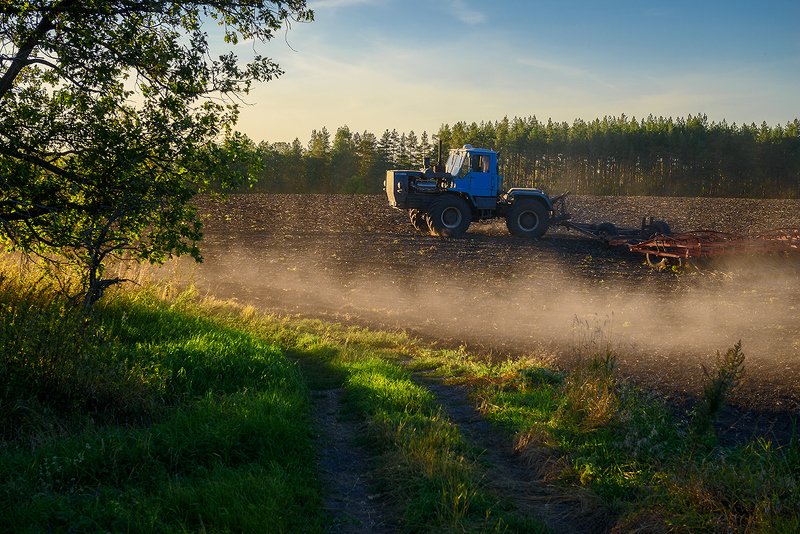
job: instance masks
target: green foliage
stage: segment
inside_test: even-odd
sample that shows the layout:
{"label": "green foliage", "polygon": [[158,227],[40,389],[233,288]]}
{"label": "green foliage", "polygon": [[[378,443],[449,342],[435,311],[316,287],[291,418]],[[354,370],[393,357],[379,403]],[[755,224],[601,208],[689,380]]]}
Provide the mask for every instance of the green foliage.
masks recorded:
{"label": "green foliage", "polygon": [[198,305],[190,294],[167,304],[148,290],[114,293],[86,316],[50,291],[3,279],[0,283],[0,360],[4,391],[0,391],[2,442],[0,449],[0,510],[5,528],[16,532],[59,531],[260,531],[266,524],[278,531],[321,531],[320,495],[314,474],[308,392],[300,373],[274,344],[225,323],[211,308]]}
{"label": "green foliage", "polygon": [[[557,373],[532,362],[525,366],[510,366],[505,362],[492,365],[462,353],[454,365],[452,355],[425,351],[421,356],[426,368],[436,368],[437,358],[442,374],[474,386],[479,405],[488,419],[513,436],[517,451],[527,458],[543,479],[588,487],[620,515],[615,531],[765,531],[794,532],[800,525],[800,495],[797,472],[800,447],[795,440],[781,447],[761,439],[733,447],[721,448],[709,440],[705,455],[699,454],[695,440],[686,438],[695,433],[697,414],[687,425],[664,401],[615,378],[613,353],[607,352],[586,359],[567,374]],[[740,380],[744,357],[739,343],[719,356],[715,369],[706,371],[706,414],[719,409],[727,394]],[[713,416],[707,421],[713,429]]]}
{"label": "green foliage", "polygon": [[200,221],[189,200],[198,192],[231,189],[253,174],[261,162],[247,159],[246,139],[229,131],[238,116],[236,95],[247,92],[254,82],[267,81],[282,73],[274,62],[258,54],[249,62],[241,64],[232,52],[212,59],[207,28],[221,25],[226,43],[234,46],[240,38],[266,42],[288,21],[313,19],[303,0],[236,2],[119,1],[40,0],[6,5],[0,11],[0,146],[0,238],[10,247],[80,271],[86,306],[90,306],[116,278],[103,278],[106,261],[114,256],[161,263],[168,255],[190,255],[199,260]]}
{"label": "green foliage", "polygon": [[256,153],[264,164],[253,185],[253,190],[261,192],[294,193],[360,193],[373,194],[382,190],[386,170],[396,168],[419,168],[425,156],[432,156],[433,148],[425,131],[418,137],[412,130],[408,134],[386,130],[380,138],[369,132],[353,132],[346,126],[338,128],[332,142],[327,129],[313,130],[306,148],[297,138],[291,143],[279,142],[271,143],[264,141],[257,148]]}
{"label": "green foliage", "polygon": [[2,274],[0,278],[0,412],[0,439],[11,439],[24,435],[60,428],[62,420],[86,413],[97,420],[141,420],[150,417],[161,403],[161,379],[157,370],[142,362],[124,360],[104,340],[103,326],[89,322],[62,298],[57,297],[40,277],[36,285],[27,285]]}
{"label": "green foliage", "polygon": [[743,376],[745,356],[742,350],[741,339],[723,354],[718,351],[714,368],[710,370],[703,366],[705,381],[702,398],[694,409],[692,415],[692,430],[695,438],[704,441],[713,441],[714,432],[714,423],[729,394],[740,382]]}
{"label": "green foliage", "polygon": [[[251,309],[213,301],[200,302],[191,292],[159,298],[153,290],[113,292],[88,315],[78,313],[39,279],[28,280],[0,277],[0,405],[0,513],[8,530],[149,531],[254,531],[267,524],[279,531],[322,531],[320,497],[313,470],[309,395],[300,370],[316,388],[344,387],[349,414],[366,422],[365,443],[377,453],[375,479],[401,512],[406,530],[541,531],[542,525],[521,515],[488,489],[479,457],[427,388],[414,381],[409,369],[437,369],[449,380],[471,387],[481,412],[504,432],[543,480],[582,487],[573,490],[588,498],[598,495],[618,517],[617,531],[797,531],[800,526],[800,448],[795,440],[780,446],[761,439],[731,447],[708,442],[700,449],[692,438],[697,419],[687,422],[661,399],[631,386],[616,376],[613,353],[603,350],[568,372],[555,371],[533,357],[510,360],[474,357],[465,350],[434,350],[402,335],[312,321],[263,316]],[[706,372],[708,413],[713,415],[740,378],[744,357],[738,342]],[[283,351],[300,360],[300,367],[289,363]]]}
{"label": "green foliage", "polygon": [[[577,119],[571,124],[540,120],[535,117],[504,119],[498,121],[446,124],[437,131],[445,149],[470,144],[500,151],[500,165],[506,187],[540,187],[553,192],[570,191],[576,194],[800,198],[800,118],[783,125],[711,123],[702,115],[675,118],[653,117],[639,120],[622,116],[585,121]],[[320,131],[313,132],[307,151],[298,139],[291,144],[262,142],[258,149],[265,164],[254,187],[259,191],[280,192],[380,192],[386,169],[421,168],[424,156],[436,156],[425,132],[418,139],[413,131],[406,134],[387,130],[378,138],[370,132],[351,133],[346,126],[339,129],[331,151],[310,150],[320,145]]]}

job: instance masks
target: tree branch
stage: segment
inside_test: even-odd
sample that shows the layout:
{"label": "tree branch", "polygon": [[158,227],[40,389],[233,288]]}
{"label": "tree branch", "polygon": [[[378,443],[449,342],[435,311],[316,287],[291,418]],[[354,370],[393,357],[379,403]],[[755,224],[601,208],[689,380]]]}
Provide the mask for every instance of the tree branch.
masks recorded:
{"label": "tree branch", "polygon": [[80,183],[81,181],[77,176],[45,160],[30,154],[23,153],[10,149],[6,146],[0,145],[0,154],[35,165],[57,175]]}
{"label": "tree branch", "polygon": [[44,14],[30,36],[21,44],[7,71],[0,80],[0,99],[2,99],[11,88],[13,83],[24,67],[28,65],[28,59],[35,47],[48,31],[55,27],[49,17]]}

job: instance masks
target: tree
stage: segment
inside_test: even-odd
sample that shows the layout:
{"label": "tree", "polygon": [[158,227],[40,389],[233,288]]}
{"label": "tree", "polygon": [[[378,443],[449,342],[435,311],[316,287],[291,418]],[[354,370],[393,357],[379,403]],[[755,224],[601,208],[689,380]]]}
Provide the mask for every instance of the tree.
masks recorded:
{"label": "tree", "polygon": [[386,169],[397,168],[395,156],[397,131],[393,130],[394,134],[387,129],[384,132],[377,143],[378,157],[379,164],[382,168]]}
{"label": "tree", "polygon": [[311,136],[308,145],[308,150],[306,154],[306,169],[308,180],[312,190],[319,192],[330,192],[330,163],[331,149],[330,134],[325,126],[320,131],[312,130]]}
{"label": "tree", "polygon": [[196,193],[226,190],[253,172],[252,146],[230,131],[237,118],[238,96],[246,93],[254,82],[267,81],[283,73],[271,59],[258,55],[244,64],[231,52],[212,59],[208,27],[216,27],[223,42],[231,46],[240,40],[267,41],[287,23],[314,19],[304,0],[175,1],[157,0],[39,0],[12,2],[0,1],[0,238],[11,248],[78,267],[82,275],[84,304],[89,307],[117,280],[102,278],[107,259],[122,256],[158,263],[170,256],[187,254],[199,260],[200,221],[190,202]]}
{"label": "tree", "polygon": [[356,148],[358,172],[358,179],[349,192],[373,193],[381,190],[381,184],[385,176],[385,171],[388,170],[381,165],[381,160],[378,148],[378,140],[376,136],[369,132],[365,131],[360,135],[356,144]]}
{"label": "tree", "polygon": [[347,186],[352,183],[357,174],[356,145],[353,134],[347,125],[337,129],[332,145],[331,154],[331,181],[332,191],[341,191]]}

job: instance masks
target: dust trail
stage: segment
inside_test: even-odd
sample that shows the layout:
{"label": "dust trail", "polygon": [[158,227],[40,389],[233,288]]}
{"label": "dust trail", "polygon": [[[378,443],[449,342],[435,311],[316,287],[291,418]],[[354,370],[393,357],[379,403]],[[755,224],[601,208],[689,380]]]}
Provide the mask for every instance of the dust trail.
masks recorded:
{"label": "dust trail", "polygon": [[696,392],[702,375],[700,366],[741,338],[747,355],[749,397],[756,402],[780,409],[797,408],[800,361],[800,274],[794,261],[741,261],[697,274],[687,274],[673,287],[654,287],[634,282],[581,277],[562,269],[541,270],[537,265],[518,262],[504,272],[455,272],[426,265],[406,265],[399,269],[385,269],[346,249],[326,250],[324,258],[286,249],[266,255],[260,249],[233,245],[217,251],[191,275],[199,287],[217,295],[284,312],[322,316],[399,329],[458,343],[477,344],[502,351],[549,350],[565,366],[579,345],[609,343],[617,353],[621,371],[647,383],[679,394]]}

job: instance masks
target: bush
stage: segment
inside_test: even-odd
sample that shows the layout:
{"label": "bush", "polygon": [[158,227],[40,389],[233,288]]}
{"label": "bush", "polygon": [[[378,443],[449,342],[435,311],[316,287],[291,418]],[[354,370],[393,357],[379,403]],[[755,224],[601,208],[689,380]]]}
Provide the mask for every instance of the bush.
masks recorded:
{"label": "bush", "polygon": [[715,436],[714,425],[729,393],[738,386],[744,374],[744,366],[745,358],[740,340],[723,354],[717,351],[715,368],[709,369],[702,366],[705,379],[702,398],[692,412],[691,429],[694,436],[697,440],[714,442]]}

